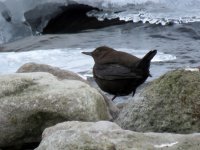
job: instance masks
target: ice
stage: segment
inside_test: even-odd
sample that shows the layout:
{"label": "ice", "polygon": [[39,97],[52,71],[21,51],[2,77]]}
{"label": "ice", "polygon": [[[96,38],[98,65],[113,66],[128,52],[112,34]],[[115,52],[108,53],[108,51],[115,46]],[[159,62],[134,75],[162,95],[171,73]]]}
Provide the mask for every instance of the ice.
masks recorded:
{"label": "ice", "polygon": [[[45,8],[45,5],[50,3],[54,3],[66,6],[71,3],[74,3],[83,4],[103,9],[106,11],[111,10],[109,11],[114,12],[116,10],[124,10],[128,13],[119,13],[119,17],[123,17],[126,14],[140,14],[140,11],[145,11],[145,13],[152,13],[154,18],[172,17],[171,19],[176,19],[181,17],[179,16],[186,16],[191,17],[191,12],[193,12],[193,16],[194,15],[199,15],[199,13],[198,14],[194,14],[194,13],[198,12],[198,11],[200,7],[200,0],[175,0],[177,1],[171,0],[123,0],[125,1],[119,0],[72,0],[45,0],[41,1],[31,0],[0,0],[0,2],[4,4],[9,10],[13,16],[16,20],[24,21],[24,13],[36,7],[40,6]],[[50,8],[47,12],[47,9],[44,9],[43,12],[40,12],[42,16],[45,13],[49,13],[54,12],[55,7],[54,9]],[[158,12],[162,14],[162,15],[157,16]],[[189,15],[186,14],[188,13]],[[170,15],[173,14],[172,16]]]}
{"label": "ice", "polygon": [[[186,23],[200,21],[200,0],[175,0],[177,1],[171,0],[130,0],[122,1],[110,0],[108,1],[102,1],[95,4],[91,3],[93,6],[102,8],[105,10],[102,12],[95,11],[87,13],[89,16],[93,16],[96,17],[100,20],[104,20],[106,18],[110,19],[119,18],[120,20],[131,21],[136,22],[141,21],[144,23],[148,22],[152,24],[157,23],[155,24],[160,24],[165,25],[172,22],[175,23]],[[118,11],[120,12],[116,14],[117,10]],[[105,14],[110,14],[106,16]]]}
{"label": "ice", "polygon": [[0,11],[1,17],[5,19],[5,21],[10,22],[12,20],[11,13],[4,3],[0,1]]}
{"label": "ice", "polygon": [[57,15],[62,12],[62,5],[58,3],[48,3],[44,5],[42,4],[37,6],[32,10],[28,11],[24,13],[24,16],[26,20],[30,25],[34,33],[35,32],[42,32],[44,27],[46,27],[46,26],[51,18],[53,18]]}
{"label": "ice", "polygon": [[200,0],[161,0],[97,0],[41,0],[43,1],[35,0],[0,0],[0,44],[14,40],[34,34],[42,32],[43,29],[47,24],[51,18],[58,14],[62,12],[61,6],[67,6],[71,4],[83,4],[91,6],[96,7],[104,11],[93,11],[88,13],[88,16],[94,16],[98,18],[98,20],[103,21],[105,18],[110,19],[118,18],[121,20],[137,22],[141,21],[145,23],[148,22],[152,24],[160,24],[165,25],[171,23],[186,23],[200,21]]}
{"label": "ice", "polygon": [[[30,14],[28,19],[32,19],[37,16],[35,15],[40,15],[42,19],[40,23],[38,23],[39,29],[38,28],[39,32],[46,24],[49,19],[52,19],[49,16],[50,13],[55,14],[55,11],[57,7],[53,8],[52,7],[48,7],[50,2],[59,3],[65,6],[66,0],[45,0],[41,1],[29,0],[0,0],[0,44],[8,42],[28,36],[29,36],[37,32],[32,32],[32,29],[30,25],[27,21],[24,15],[27,12],[33,9],[38,6],[43,6],[44,9],[41,8],[39,12],[37,9],[32,14],[31,16]],[[11,21],[7,21],[10,20],[9,17],[11,17]],[[44,4],[45,6],[42,5]]]}
{"label": "ice", "polygon": [[[32,32],[30,28],[22,22],[16,19],[15,16],[6,4],[1,0],[0,3],[0,44],[5,43],[10,41],[19,39],[19,38],[32,35]],[[15,6],[17,5],[12,5]]]}

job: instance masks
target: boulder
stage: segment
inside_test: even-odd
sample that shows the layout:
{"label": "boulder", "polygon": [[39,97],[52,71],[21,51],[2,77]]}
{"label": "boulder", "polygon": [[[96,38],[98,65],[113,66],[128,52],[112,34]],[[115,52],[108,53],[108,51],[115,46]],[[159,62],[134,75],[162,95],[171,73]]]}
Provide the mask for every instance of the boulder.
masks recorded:
{"label": "boulder", "polygon": [[104,98],[105,102],[106,102],[110,112],[113,118],[113,119],[117,117],[119,113],[119,109],[115,106],[115,104],[102,93],[100,89],[93,85],[97,85],[95,84],[91,84],[95,82],[96,81],[89,82],[80,77],[79,75],[73,72],[66,70],[61,69],[57,67],[54,67],[49,65],[43,64],[31,63],[27,63],[23,65],[17,70],[17,73],[37,72],[47,72],[52,74],[58,78],[58,79],[62,80],[64,79],[79,80],[91,85],[91,86],[96,88]]}
{"label": "boulder", "polygon": [[186,133],[200,132],[200,72],[196,71],[184,70],[180,69],[180,70],[171,71],[150,83],[149,83],[135,99],[129,101],[129,104],[125,106],[121,112],[115,122],[123,128],[135,131],[148,132],[146,131],[161,132]]}
{"label": "boulder", "polygon": [[36,142],[40,141],[41,135],[43,130],[48,127],[64,121],[73,120],[89,121],[108,120],[110,119],[110,115],[107,109],[107,106],[103,98],[96,89],[93,88],[83,82],[75,80],[64,80],[60,81],[54,76],[48,73],[17,73],[19,74],[3,75],[0,76],[0,121],[0,148],[4,148],[8,146],[18,145],[18,146],[24,143],[29,143]]}
{"label": "boulder", "polygon": [[88,82],[85,80],[77,74],[73,72],[66,70],[61,69],[57,67],[54,67],[49,65],[43,64],[39,64],[31,62],[32,63],[27,63],[21,66],[16,72],[19,73],[36,72],[47,72],[52,74],[57,77],[57,78],[62,80],[64,79],[79,80],[84,82]]}
{"label": "boulder", "polygon": [[177,149],[186,150],[191,149],[196,150],[200,148],[199,142],[200,140],[200,134],[196,134],[182,135],[166,133],[140,133],[122,129],[116,124],[108,121],[90,122],[69,121],[67,122],[61,123],[49,128],[45,129],[43,133],[42,141],[39,146],[39,147],[34,150],[148,150],[153,150],[157,149],[168,150],[179,150]]}

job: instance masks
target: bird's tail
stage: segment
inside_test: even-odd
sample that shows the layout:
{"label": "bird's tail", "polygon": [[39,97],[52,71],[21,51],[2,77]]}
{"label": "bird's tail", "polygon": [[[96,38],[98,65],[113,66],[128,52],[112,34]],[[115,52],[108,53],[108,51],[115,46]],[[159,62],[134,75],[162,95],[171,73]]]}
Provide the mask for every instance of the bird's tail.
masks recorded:
{"label": "bird's tail", "polygon": [[150,62],[156,54],[157,52],[157,50],[152,50],[148,52],[141,60],[138,64],[137,67],[145,69],[149,69],[150,65]]}

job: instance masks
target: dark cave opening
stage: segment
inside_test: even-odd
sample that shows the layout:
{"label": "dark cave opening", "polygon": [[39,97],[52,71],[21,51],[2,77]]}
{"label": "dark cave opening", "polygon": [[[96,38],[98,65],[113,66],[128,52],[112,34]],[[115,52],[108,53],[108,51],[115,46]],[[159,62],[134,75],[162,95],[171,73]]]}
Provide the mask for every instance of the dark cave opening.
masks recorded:
{"label": "dark cave opening", "polygon": [[50,20],[46,26],[43,30],[42,34],[55,34],[74,33],[79,32],[83,30],[92,29],[96,29],[105,27],[113,25],[117,25],[127,23],[124,21],[122,21],[118,19],[114,19],[110,20],[106,19],[103,21],[99,21],[97,18],[93,17],[88,17],[86,13],[92,10],[102,11],[97,8],[92,7],[87,5],[77,4],[72,4],[74,5],[69,5],[65,7],[62,8],[63,12],[59,14]]}

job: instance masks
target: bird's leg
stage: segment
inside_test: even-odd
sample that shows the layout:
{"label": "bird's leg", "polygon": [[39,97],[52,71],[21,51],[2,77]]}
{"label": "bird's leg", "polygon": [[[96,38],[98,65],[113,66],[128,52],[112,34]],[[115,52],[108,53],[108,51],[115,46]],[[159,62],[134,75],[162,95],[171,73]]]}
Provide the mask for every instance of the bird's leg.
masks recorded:
{"label": "bird's leg", "polygon": [[118,95],[113,95],[115,96],[112,98],[112,102],[117,96]]}
{"label": "bird's leg", "polygon": [[133,90],[132,97],[135,95],[135,91],[137,90]]}

